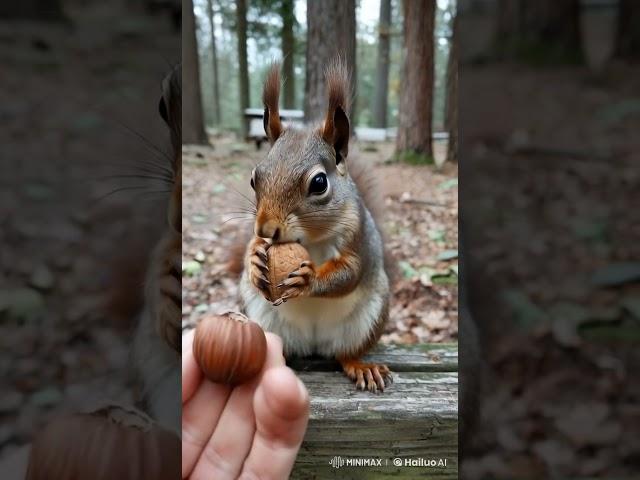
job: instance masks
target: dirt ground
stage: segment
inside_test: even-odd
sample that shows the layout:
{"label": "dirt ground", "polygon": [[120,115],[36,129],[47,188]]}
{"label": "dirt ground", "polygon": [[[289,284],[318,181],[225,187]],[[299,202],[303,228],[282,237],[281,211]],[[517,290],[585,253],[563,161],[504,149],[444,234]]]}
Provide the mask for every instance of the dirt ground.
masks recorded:
{"label": "dirt ground", "polygon": [[[394,149],[391,143],[359,145],[357,155],[374,170],[385,205],[383,225],[387,238],[386,244],[392,254],[398,277],[393,288],[390,321],[381,340],[386,343],[455,342],[457,338],[458,206],[456,165],[445,164],[443,168],[432,166],[414,166],[389,162]],[[229,254],[243,236],[240,232],[253,227],[253,218],[241,212],[253,194],[249,186],[251,169],[266,155],[266,145],[258,152],[252,145],[234,143],[230,138],[211,138],[215,148],[184,147],[183,152],[183,328],[190,328],[205,313],[239,308],[236,276],[227,270]],[[442,158],[444,145],[438,144],[434,147],[437,159]]]}
{"label": "dirt ground", "polygon": [[465,250],[472,261],[468,286],[471,310],[479,324],[485,350],[483,356],[488,365],[488,381],[482,393],[481,419],[462,468],[466,478],[636,478],[638,470],[640,426],[640,390],[637,383],[640,306],[640,268],[638,164],[640,110],[638,103],[640,84],[639,68],[613,62],[599,78],[581,67],[530,68],[520,65],[483,65],[466,68],[461,87],[461,128],[466,136],[461,168]]}

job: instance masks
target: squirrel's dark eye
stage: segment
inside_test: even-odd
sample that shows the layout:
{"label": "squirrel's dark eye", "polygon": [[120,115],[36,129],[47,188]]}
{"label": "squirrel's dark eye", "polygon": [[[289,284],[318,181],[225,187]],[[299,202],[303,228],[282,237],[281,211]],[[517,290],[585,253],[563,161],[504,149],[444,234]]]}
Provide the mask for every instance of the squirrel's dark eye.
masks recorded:
{"label": "squirrel's dark eye", "polygon": [[254,169],[251,174],[251,177],[250,184],[253,190],[254,189],[255,191],[255,169]]}
{"label": "squirrel's dark eye", "polygon": [[255,184],[253,176],[250,181],[250,184],[253,190],[254,189],[255,191]]}
{"label": "squirrel's dark eye", "polygon": [[309,195],[319,195],[325,193],[328,187],[328,181],[325,173],[322,172],[315,175],[312,179],[309,188]]}

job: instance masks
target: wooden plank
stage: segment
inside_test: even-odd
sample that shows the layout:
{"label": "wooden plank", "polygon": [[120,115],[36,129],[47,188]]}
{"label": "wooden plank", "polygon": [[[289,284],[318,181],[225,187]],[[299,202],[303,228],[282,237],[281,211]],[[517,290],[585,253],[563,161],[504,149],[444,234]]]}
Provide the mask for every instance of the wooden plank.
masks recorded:
{"label": "wooden plank", "polygon": [[[363,360],[374,363],[384,363],[394,372],[409,372],[413,371],[432,372],[443,372],[458,371],[458,355],[457,344],[417,344],[415,345],[377,345]],[[287,363],[296,370],[305,371],[340,371],[340,366],[336,361],[319,357],[308,357],[306,358],[291,358]]]}
{"label": "wooden plank", "polygon": [[[396,370],[393,384],[382,394],[357,391],[352,383],[340,372],[301,371],[299,375],[309,390],[311,401],[311,410],[309,426],[291,478],[299,479],[350,478],[457,478],[457,411],[458,377],[456,372],[421,372]],[[347,464],[354,459],[380,459],[381,466],[355,466]],[[395,466],[393,460],[411,459],[416,463],[423,462],[421,466]],[[337,455],[346,463],[338,469],[329,463]],[[447,460],[446,467],[427,466],[429,461]]]}
{"label": "wooden plank", "polygon": [[458,373],[452,372],[399,372],[395,374],[393,383],[381,395],[357,390],[354,383],[340,372],[300,372],[299,376],[309,390],[311,401],[310,419],[353,420],[370,420],[375,419],[398,420],[411,420],[417,417],[431,417],[440,419],[457,420]]}

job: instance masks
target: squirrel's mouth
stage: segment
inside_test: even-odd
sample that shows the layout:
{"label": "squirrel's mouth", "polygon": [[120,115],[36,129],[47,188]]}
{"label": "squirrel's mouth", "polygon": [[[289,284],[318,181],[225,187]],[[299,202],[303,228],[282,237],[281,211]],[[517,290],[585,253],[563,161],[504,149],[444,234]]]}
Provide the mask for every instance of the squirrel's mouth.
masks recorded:
{"label": "squirrel's mouth", "polygon": [[303,245],[303,239],[299,237],[291,239],[284,238],[274,239],[268,239],[274,244],[296,243]]}

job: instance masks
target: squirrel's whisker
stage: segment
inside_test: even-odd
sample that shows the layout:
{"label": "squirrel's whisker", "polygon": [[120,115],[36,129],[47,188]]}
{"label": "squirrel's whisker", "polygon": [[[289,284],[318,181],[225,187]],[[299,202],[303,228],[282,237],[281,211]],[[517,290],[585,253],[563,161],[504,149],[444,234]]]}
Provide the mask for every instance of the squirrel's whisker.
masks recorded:
{"label": "squirrel's whisker", "polygon": [[174,161],[167,153],[163,151],[159,148],[143,135],[127,125],[120,121],[116,119],[113,120],[117,123],[131,134],[138,138],[145,146],[149,152],[156,153],[154,154],[159,155],[170,162]]}
{"label": "squirrel's whisker", "polygon": [[138,165],[134,163],[108,162],[102,162],[103,165],[107,165],[115,167],[123,167],[126,171],[130,169],[135,172],[136,171],[149,173],[154,174],[165,175],[169,178],[173,179],[174,174],[171,170],[164,165],[155,163],[149,164]]}
{"label": "squirrel's whisker", "polygon": [[251,204],[252,206],[257,207],[256,202],[251,199],[247,196],[241,192],[232,185],[229,185],[229,186],[235,193],[239,195]]}
{"label": "squirrel's whisker", "polygon": [[139,178],[145,179],[156,180],[164,182],[171,185],[173,184],[173,179],[163,176],[156,175],[134,174],[117,174],[113,175],[108,175],[97,177],[97,180],[111,179],[116,178],[132,178],[141,179]]}
{"label": "squirrel's whisker", "polygon": [[97,198],[93,203],[97,203],[103,200],[104,200],[110,196],[120,192],[126,191],[137,190],[142,190],[147,187],[144,185],[137,185],[133,186],[129,186],[117,188]]}
{"label": "squirrel's whisker", "polygon": [[252,220],[252,218],[240,217],[232,217],[220,223],[220,225],[224,225],[229,222],[234,221],[247,221]]}

